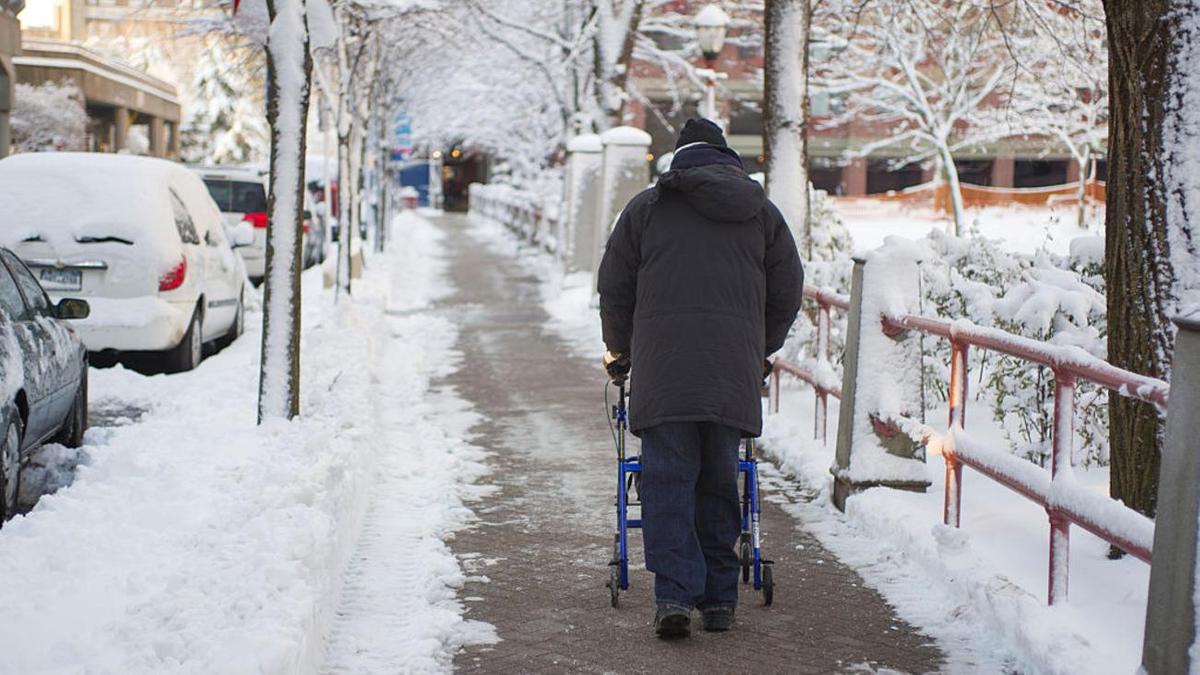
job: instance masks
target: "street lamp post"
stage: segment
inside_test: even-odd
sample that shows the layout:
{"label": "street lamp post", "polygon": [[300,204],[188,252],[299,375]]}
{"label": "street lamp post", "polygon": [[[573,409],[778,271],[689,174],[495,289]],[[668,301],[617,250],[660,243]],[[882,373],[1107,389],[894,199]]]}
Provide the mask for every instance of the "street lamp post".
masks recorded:
{"label": "street lamp post", "polygon": [[697,69],[696,73],[705,83],[705,104],[701,114],[706,118],[716,123],[723,128],[725,126],[720,118],[716,103],[716,85],[718,81],[726,78],[728,74],[717,72],[715,69],[718,58],[723,48],[730,17],[722,8],[714,3],[704,7],[694,18],[697,41],[706,62],[707,68]]}

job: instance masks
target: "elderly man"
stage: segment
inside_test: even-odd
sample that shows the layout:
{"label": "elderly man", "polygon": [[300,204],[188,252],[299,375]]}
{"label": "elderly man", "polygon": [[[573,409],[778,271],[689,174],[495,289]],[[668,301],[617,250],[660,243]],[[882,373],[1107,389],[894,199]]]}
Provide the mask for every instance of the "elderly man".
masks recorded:
{"label": "elderly man", "polygon": [[642,524],[647,568],[655,574],[655,631],[662,638],[688,637],[692,609],[701,610],[704,630],[725,631],[732,626],[737,599],[739,563],[734,547],[741,531],[738,491],[738,450],[741,438],[762,433],[760,392],[766,356],[781,348],[800,307],[803,267],[788,225],[757,182],[747,176],[737,153],[729,148],[718,126],[695,118],[684,125],[670,169],[653,187],[634,197],[622,212],[608,241],[598,278],[606,367],[613,377],[633,371],[629,427],[642,441]]}

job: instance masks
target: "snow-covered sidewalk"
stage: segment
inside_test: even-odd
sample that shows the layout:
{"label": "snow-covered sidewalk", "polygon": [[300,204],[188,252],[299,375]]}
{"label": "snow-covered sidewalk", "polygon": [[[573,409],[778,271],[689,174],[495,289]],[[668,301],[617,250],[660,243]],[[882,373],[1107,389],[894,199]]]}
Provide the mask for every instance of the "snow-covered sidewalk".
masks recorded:
{"label": "snow-covered sidewalk", "polygon": [[92,429],[73,485],[43,499],[32,512],[5,525],[0,534],[0,603],[5,609],[5,630],[0,631],[0,671],[16,673],[301,673],[334,670],[369,673],[375,657],[386,659],[388,673],[444,667],[462,641],[491,639],[488,627],[465,623],[453,589],[463,578],[442,537],[472,518],[464,503],[477,491],[471,484],[482,472],[481,451],[460,440],[472,414],[451,390],[424,397],[432,380],[455,369],[454,326],[430,305],[445,290],[439,255],[441,234],[426,221],[411,215],[397,219],[394,251],[373,261],[350,301],[335,305],[316,270],[304,277],[303,417],[255,426],[260,326],[258,314],[247,317],[248,334],[189,374],[146,377],[121,369],[92,371],[93,408],[146,410],[129,425]]}
{"label": "snow-covered sidewalk", "polygon": [[[813,400],[810,388],[797,385],[784,390],[782,413],[765,417],[764,443],[777,467],[765,472],[766,498],[781,506],[842,561],[855,569],[895,607],[899,616],[934,636],[949,656],[948,672],[1127,673],[1136,670],[1140,649],[1149,567],[1134,559],[1106,560],[1107,545],[1077,527],[1072,530],[1071,602],[1061,607],[1047,608],[1045,601],[1048,526],[1044,510],[968,469],[965,479],[962,530],[940,525],[944,474],[941,457],[931,455],[925,467],[932,485],[925,495],[877,488],[852,497],[847,514],[836,511],[830,501],[832,450],[812,441]],[[601,343],[590,274],[564,275],[549,255],[525,256],[528,266],[540,277],[543,303],[555,331],[583,355],[594,356]],[[476,234],[518,254],[523,248],[502,226],[477,218]],[[980,439],[1003,443],[1003,439],[985,423],[991,412],[981,408],[967,413]],[[1079,482],[1101,493],[1107,485],[1104,471],[1078,471]],[[829,416],[831,443],[837,421],[836,400],[832,400]],[[945,410],[932,414],[931,419],[946,419]],[[802,492],[803,498],[785,498],[788,492]]]}

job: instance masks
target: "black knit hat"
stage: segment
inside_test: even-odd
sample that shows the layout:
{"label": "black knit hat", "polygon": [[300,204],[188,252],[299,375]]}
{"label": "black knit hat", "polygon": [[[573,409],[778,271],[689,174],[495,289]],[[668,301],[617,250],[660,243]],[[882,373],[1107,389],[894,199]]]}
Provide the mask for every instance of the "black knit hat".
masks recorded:
{"label": "black knit hat", "polygon": [[707,119],[693,118],[687,121],[682,130],[675,146],[676,150],[686,145],[699,142],[705,143],[721,147],[727,147],[727,142],[720,127]]}

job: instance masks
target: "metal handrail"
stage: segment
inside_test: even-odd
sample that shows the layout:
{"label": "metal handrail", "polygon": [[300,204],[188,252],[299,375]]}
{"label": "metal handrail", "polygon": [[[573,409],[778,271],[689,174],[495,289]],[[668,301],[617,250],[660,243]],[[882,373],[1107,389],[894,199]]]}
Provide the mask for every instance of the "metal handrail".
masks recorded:
{"label": "metal handrail", "polygon": [[[944,434],[914,420],[887,420],[916,441],[939,449],[946,463],[943,522],[957,528],[961,522],[962,466],[967,466],[1046,508],[1050,526],[1048,599],[1051,605],[1067,600],[1069,557],[1069,528],[1073,523],[1148,564],[1152,559],[1154,521],[1114,500],[1075,485],[1071,460],[1074,439],[1075,385],[1081,379],[1112,390],[1122,396],[1148,402],[1165,412],[1171,391],[1167,382],[1119,368],[1076,347],[1054,345],[962,320],[906,314],[879,317],[878,327],[891,336],[910,329],[945,339],[951,344],[948,430]],[[1049,368],[1054,376],[1054,417],[1050,473],[1010,454],[984,447],[965,434],[968,379],[968,351],[971,347],[993,351]],[[829,394],[841,399],[841,388],[833,388],[812,369],[778,358],[773,369],[773,410],[779,412],[780,374],[787,373],[813,385],[817,397],[816,438],[825,442],[825,400]],[[805,286],[803,296],[818,303],[816,362],[828,364],[829,307],[850,308],[849,299],[828,290]]]}

